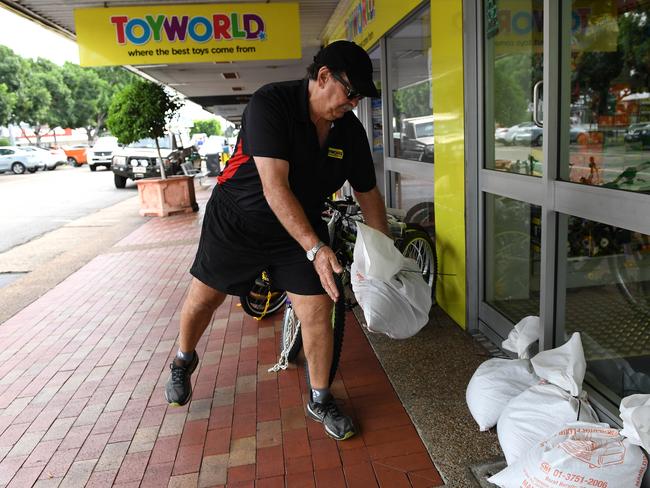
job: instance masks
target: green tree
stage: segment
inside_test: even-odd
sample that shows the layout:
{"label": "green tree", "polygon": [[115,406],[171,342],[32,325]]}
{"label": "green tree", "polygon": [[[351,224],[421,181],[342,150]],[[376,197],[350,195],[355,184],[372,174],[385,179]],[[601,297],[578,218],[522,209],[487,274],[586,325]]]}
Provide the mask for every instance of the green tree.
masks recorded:
{"label": "green tree", "polygon": [[64,80],[71,92],[72,103],[67,116],[66,126],[77,128],[84,128],[86,132],[89,144],[91,144],[97,131],[97,121],[100,114],[104,109],[100,105],[101,101],[106,94],[112,91],[109,83],[98,75],[97,71],[66,62],[64,65],[63,74]]}
{"label": "green tree", "polygon": [[16,104],[16,98],[15,94],[10,92],[9,89],[5,83],[0,83],[0,125],[7,125],[11,120],[15,104]]}
{"label": "green tree", "polygon": [[650,5],[646,4],[637,5],[634,11],[627,12],[625,15],[619,15],[618,19],[619,29],[619,49],[623,51],[623,59],[630,77],[632,92],[638,92],[647,91],[650,86]]}
{"label": "green tree", "polygon": [[51,101],[44,118],[39,121],[48,125],[49,131],[53,132],[56,127],[65,127],[68,122],[68,117],[72,108],[73,102],[71,90],[65,83],[62,68],[50,61],[39,57],[36,61],[27,60],[29,65],[31,63],[31,72],[37,72],[46,90],[50,93]]}
{"label": "green tree", "polygon": [[216,119],[210,119],[208,120],[197,120],[193,121],[193,126],[190,132],[190,136],[191,136],[197,133],[204,133],[208,136],[213,135],[221,135],[221,127],[220,122]]}
{"label": "green tree", "polygon": [[584,51],[579,53],[575,60],[576,70],[574,74],[577,85],[581,87],[579,92],[583,95],[588,95],[592,103],[592,110],[594,114],[605,115],[613,112],[608,104],[609,90],[613,80],[619,75],[623,67],[623,58],[618,51],[610,52],[592,52]]}
{"label": "green tree", "polygon": [[[19,89],[16,94],[16,102],[12,118],[14,122],[18,123],[23,122],[32,127],[36,138],[36,143],[40,145],[40,139],[44,132],[46,121],[49,117],[49,112],[52,101],[52,96],[49,91],[46,84],[45,79],[47,75],[43,73],[36,72],[30,76],[25,77],[22,81]],[[27,136],[23,128],[23,136]]]}
{"label": "green tree", "polygon": [[17,99],[16,95],[21,86],[21,78],[24,74],[24,60],[13,52],[10,48],[0,45],[0,125],[5,125],[14,121],[13,117]]}
{"label": "green tree", "polygon": [[15,93],[20,88],[21,82],[21,78],[24,73],[24,60],[13,52],[10,48],[0,45],[0,83],[4,83],[11,92]]}
{"label": "green tree", "polygon": [[129,144],[144,138],[154,138],[159,157],[158,161],[162,179],[166,179],[158,139],[165,135],[167,125],[184,103],[177,96],[169,94],[163,86],[144,80],[136,80],[127,86],[113,98],[109,111],[107,122],[108,127],[113,135],[123,144]]}
{"label": "green tree", "polygon": [[494,78],[494,117],[496,122],[505,128],[522,122],[529,118],[527,111],[529,98],[526,95],[525,89],[521,86],[521,78],[513,76],[512,69],[512,63],[507,59],[504,59],[495,61]]}
{"label": "green tree", "polygon": [[406,118],[429,115],[432,115],[432,102],[431,104],[432,91],[431,80],[427,79],[394,92],[395,117],[401,119],[402,114]]}
{"label": "green tree", "polygon": [[106,127],[106,121],[113,98],[118,93],[122,91],[129,84],[140,78],[123,67],[98,67],[94,68],[88,68],[96,73],[99,78],[105,82],[101,87],[97,102],[97,111],[93,125],[94,132],[93,136],[99,135]]}

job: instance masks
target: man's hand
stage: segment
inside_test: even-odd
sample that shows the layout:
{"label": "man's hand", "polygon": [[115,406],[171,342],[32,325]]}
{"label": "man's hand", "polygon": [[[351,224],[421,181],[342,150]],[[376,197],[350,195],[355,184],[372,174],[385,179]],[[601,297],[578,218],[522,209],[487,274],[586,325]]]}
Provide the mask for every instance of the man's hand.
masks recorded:
{"label": "man's hand", "polygon": [[322,286],[333,301],[337,301],[339,296],[339,292],[334,278],[333,273],[340,274],[343,270],[332,249],[328,246],[324,246],[318,250],[313,263],[316,271],[319,275]]}

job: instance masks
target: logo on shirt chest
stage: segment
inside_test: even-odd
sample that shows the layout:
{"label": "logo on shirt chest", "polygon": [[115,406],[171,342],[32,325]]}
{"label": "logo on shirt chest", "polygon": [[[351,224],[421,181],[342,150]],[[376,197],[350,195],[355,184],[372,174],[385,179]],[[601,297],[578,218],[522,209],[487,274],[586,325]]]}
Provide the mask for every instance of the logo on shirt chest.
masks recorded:
{"label": "logo on shirt chest", "polygon": [[328,157],[330,157],[338,159],[343,159],[344,151],[341,149],[330,147],[328,149]]}

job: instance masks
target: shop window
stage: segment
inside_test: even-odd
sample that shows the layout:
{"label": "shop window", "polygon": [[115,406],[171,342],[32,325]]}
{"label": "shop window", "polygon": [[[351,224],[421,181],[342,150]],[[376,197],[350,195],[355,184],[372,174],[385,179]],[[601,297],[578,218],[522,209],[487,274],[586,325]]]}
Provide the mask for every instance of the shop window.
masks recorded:
{"label": "shop window", "polygon": [[638,192],[650,192],[650,65],[648,61],[650,54],[650,0],[640,0],[633,2],[604,2],[600,0],[573,0],[573,13],[570,66],[571,76],[569,117],[571,122],[568,134],[564,134],[569,143],[568,157],[561,162],[561,178],[572,182]]}
{"label": "shop window", "polygon": [[565,223],[567,237],[564,288],[566,334],[580,331],[588,367],[588,380],[617,405],[623,396],[638,393],[650,393],[650,236],[607,224],[571,216],[560,220]]}
{"label": "shop window", "polygon": [[539,315],[541,240],[541,207],[520,201],[501,196],[486,194],[485,201],[485,287],[485,301],[514,323],[528,315]]}

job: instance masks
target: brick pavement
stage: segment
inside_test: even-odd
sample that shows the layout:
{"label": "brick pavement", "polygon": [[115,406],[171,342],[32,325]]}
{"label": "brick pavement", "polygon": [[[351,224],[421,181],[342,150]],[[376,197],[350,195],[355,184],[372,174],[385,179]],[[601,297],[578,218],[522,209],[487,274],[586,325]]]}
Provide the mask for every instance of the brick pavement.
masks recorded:
{"label": "brick pavement", "polygon": [[341,365],[332,390],[360,427],[361,434],[340,444],[326,437],[321,426],[306,418],[303,407],[307,393],[302,366],[276,374],[266,371],[276,361],[281,316],[274,316],[258,322],[243,313],[236,299],[228,299],[215,314],[197,349],[202,362],[193,376],[195,388],[191,403],[181,408],[167,408],[162,391],[176,347],[180,308],[190,280],[188,270],[195,252],[200,228],[201,214],[151,220],[0,326],[0,487],[56,486],[189,487],[386,487],[393,488],[442,486],[442,482],[415,429],[353,315],[349,313]]}

